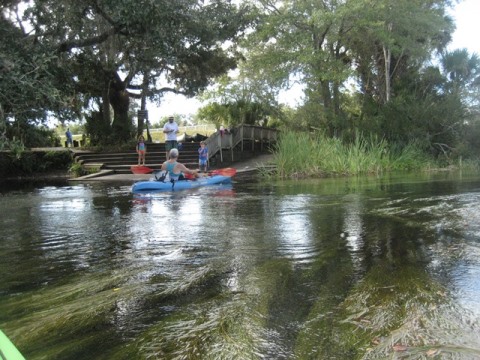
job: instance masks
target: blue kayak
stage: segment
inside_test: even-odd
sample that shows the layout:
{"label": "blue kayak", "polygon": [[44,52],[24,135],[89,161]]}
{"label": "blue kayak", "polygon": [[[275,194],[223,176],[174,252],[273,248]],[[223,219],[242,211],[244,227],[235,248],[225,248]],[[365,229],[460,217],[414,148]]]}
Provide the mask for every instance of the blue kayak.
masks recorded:
{"label": "blue kayak", "polygon": [[193,180],[183,180],[172,182],[165,180],[164,182],[156,180],[142,181],[137,182],[133,184],[132,189],[132,193],[137,193],[159,191],[176,191],[196,188],[205,186],[209,186],[221,184],[227,184],[231,182],[231,177],[229,176],[217,175],[201,178]]}

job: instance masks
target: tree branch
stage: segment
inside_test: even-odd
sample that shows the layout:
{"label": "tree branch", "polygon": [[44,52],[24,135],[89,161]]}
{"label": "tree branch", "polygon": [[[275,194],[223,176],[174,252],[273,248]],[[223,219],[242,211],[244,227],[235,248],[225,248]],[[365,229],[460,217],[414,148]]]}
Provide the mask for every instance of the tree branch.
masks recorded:
{"label": "tree branch", "polygon": [[93,9],[104,19],[112,26],[110,29],[99,35],[87,39],[74,41],[65,41],[59,45],[59,51],[64,52],[68,51],[74,48],[79,48],[86,47],[94,45],[101,43],[105,41],[111,36],[116,34],[120,34],[127,35],[123,30],[124,26],[117,23],[99,6],[98,1],[93,2]]}
{"label": "tree branch", "polygon": [[143,85],[138,85],[128,84],[127,88],[133,90],[141,90],[145,89],[143,87]]}
{"label": "tree branch", "polygon": [[110,24],[114,27],[118,26],[117,25],[115,21],[108,15],[105,13],[98,3],[98,0],[95,0],[93,6],[94,8],[97,13],[101,16]]}
{"label": "tree branch", "polygon": [[80,48],[90,46],[101,43],[107,40],[111,36],[117,33],[117,29],[113,28],[103,33],[94,37],[87,39],[75,41],[68,41],[64,42],[59,45],[59,52],[65,52],[71,50],[75,48]]}
{"label": "tree branch", "polygon": [[188,96],[190,95],[189,93],[185,91],[181,91],[173,88],[167,87],[162,87],[157,91],[158,93],[167,92],[171,92],[177,94]]}

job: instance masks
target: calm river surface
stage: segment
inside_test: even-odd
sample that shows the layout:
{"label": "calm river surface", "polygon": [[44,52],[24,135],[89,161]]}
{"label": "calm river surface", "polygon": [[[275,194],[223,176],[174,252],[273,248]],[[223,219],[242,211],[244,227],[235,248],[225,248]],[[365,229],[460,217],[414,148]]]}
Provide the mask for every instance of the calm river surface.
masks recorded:
{"label": "calm river surface", "polygon": [[480,178],[479,174],[438,173],[371,178],[245,183],[180,192],[133,196],[129,184],[98,183],[43,185],[0,189],[0,327],[28,359],[420,359],[480,359]]}

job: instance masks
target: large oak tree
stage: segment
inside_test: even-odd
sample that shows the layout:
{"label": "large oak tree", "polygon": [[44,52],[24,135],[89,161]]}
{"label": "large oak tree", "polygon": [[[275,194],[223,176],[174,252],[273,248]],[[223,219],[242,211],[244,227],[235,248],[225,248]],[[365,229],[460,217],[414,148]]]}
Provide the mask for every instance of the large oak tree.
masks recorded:
{"label": "large oak tree", "polygon": [[70,103],[76,110],[91,109],[90,122],[94,121],[92,128],[98,134],[97,141],[119,140],[124,141],[132,137],[132,121],[128,113],[132,97],[145,97],[159,101],[166,91],[192,96],[209,84],[209,80],[236,66],[236,53],[226,43],[234,44],[237,38],[248,25],[247,8],[239,8],[228,1],[170,0],[115,1],[109,0],[36,0],[25,4],[24,19],[8,19],[23,31],[23,40],[56,57],[56,65],[67,75],[62,78],[62,85],[58,89],[69,93]]}

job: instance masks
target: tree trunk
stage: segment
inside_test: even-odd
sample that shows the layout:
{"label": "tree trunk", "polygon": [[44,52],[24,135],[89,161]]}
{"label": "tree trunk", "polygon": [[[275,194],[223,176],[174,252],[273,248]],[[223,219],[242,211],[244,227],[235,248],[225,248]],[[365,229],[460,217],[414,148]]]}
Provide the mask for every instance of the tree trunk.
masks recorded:
{"label": "tree trunk", "polygon": [[102,107],[101,111],[102,115],[103,123],[101,127],[103,129],[110,129],[111,124],[110,123],[111,121],[110,104],[109,94],[110,90],[110,80],[107,79],[104,84],[104,86],[102,92]]}
{"label": "tree trunk", "polygon": [[321,88],[321,92],[323,101],[325,118],[328,131],[329,135],[332,136],[335,134],[334,123],[333,125],[334,115],[334,111],[332,102],[332,98],[330,86],[330,82],[325,80],[320,80]]}
{"label": "tree trunk", "polygon": [[[147,121],[148,123],[148,117],[145,117],[146,111],[146,93],[148,89],[148,77],[147,73],[143,73],[142,93],[141,102],[141,106],[140,110],[142,115],[137,116],[137,138],[141,135],[143,134],[145,122]],[[147,127],[147,136],[149,135],[148,126]]]}
{"label": "tree trunk", "polygon": [[114,111],[114,117],[112,125],[112,134],[115,140],[116,141],[125,142],[131,139],[131,132],[132,128],[130,120],[128,115],[129,105],[129,96],[128,91],[112,86],[110,90],[110,103]]}
{"label": "tree trunk", "polygon": [[384,46],[383,47],[384,64],[385,86],[385,103],[387,103],[390,101],[391,95],[390,75],[391,69],[391,51]]}
{"label": "tree trunk", "polygon": [[[390,48],[389,48],[384,45],[382,47],[383,51],[384,65],[385,87],[385,103],[389,102],[391,98],[391,62],[392,54]],[[393,28],[393,26],[390,22],[387,26],[387,31],[391,33]]]}

